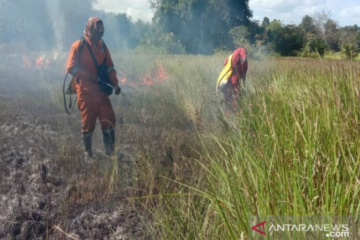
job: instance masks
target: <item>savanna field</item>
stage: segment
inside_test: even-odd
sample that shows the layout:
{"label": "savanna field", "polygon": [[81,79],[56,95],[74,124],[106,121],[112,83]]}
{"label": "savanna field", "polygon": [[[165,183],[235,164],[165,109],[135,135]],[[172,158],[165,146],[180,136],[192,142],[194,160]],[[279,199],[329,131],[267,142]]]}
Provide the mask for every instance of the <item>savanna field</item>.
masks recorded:
{"label": "savanna field", "polygon": [[151,55],[127,53],[112,53],[124,95],[110,96],[117,117],[116,156],[110,158],[104,156],[100,127],[96,128],[94,145],[97,164],[88,167],[84,164],[80,129],[81,119],[76,106],[71,116],[65,113],[62,93],[67,55],[32,53],[11,55],[0,63],[0,192],[3,197],[0,209],[4,214],[0,218],[0,239],[225,239],[248,239],[251,230],[248,217],[255,215],[347,215],[356,216],[360,214],[360,172],[359,165],[360,137],[360,65],[357,61],[264,57],[260,60],[249,58],[246,93],[242,95],[238,113],[225,117],[222,107],[222,94],[215,94],[215,83],[227,53],[210,56],[174,55]]}

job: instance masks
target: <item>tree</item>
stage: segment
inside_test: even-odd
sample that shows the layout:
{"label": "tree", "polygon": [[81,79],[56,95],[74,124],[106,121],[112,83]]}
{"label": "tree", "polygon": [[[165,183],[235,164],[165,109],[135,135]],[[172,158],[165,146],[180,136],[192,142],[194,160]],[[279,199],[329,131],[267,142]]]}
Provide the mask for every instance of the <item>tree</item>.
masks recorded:
{"label": "tree", "polygon": [[313,18],[307,15],[302,18],[302,22],[300,23],[299,28],[303,30],[305,34],[306,33],[317,34],[318,32],[318,30],[315,25],[314,22]]}
{"label": "tree", "polygon": [[330,19],[331,15],[331,11],[325,12],[327,11],[324,11],[320,12],[315,12],[315,14],[313,16],[313,22],[319,34],[324,34],[324,27],[327,21]]}
{"label": "tree", "polygon": [[180,40],[188,53],[200,53],[207,54],[211,53],[215,47],[225,46],[232,47],[233,45],[228,32],[234,27],[243,25],[247,26],[250,22],[250,18],[252,14],[248,6],[248,0],[185,0],[181,1],[177,0],[164,0],[160,1],[151,1],[155,11],[153,22],[166,33],[173,33],[175,38]]}
{"label": "tree", "polygon": [[270,22],[270,21],[268,17],[264,17],[262,22],[261,27],[266,28],[269,26]]}
{"label": "tree", "polygon": [[303,17],[302,21],[299,25],[299,27],[302,31],[304,34],[306,42],[310,44],[313,41],[320,36],[320,32],[318,28],[315,26],[313,18],[307,15]]}
{"label": "tree", "polygon": [[274,47],[274,43],[275,39],[279,38],[281,36],[277,36],[280,34],[282,28],[282,24],[280,20],[274,19],[274,20],[270,22],[267,28],[268,34],[268,41],[269,43],[275,51]]}
{"label": "tree", "polygon": [[319,54],[322,58],[324,56],[326,48],[327,48],[326,43],[322,38],[317,38],[313,40],[310,44],[310,50],[311,52],[315,52]]}
{"label": "tree", "polygon": [[140,43],[142,38],[143,38],[151,33],[152,27],[150,23],[147,23],[140,20],[138,20],[138,21],[134,23],[132,29],[131,33],[131,37],[130,41],[131,43],[130,48],[132,49],[137,47]]}
{"label": "tree", "polygon": [[247,28],[248,27],[243,26],[238,26],[240,27],[235,27],[230,30],[229,33],[232,38],[235,45],[235,46],[239,47],[240,46],[245,46],[248,44],[248,40],[247,39],[250,34],[250,33]]}
{"label": "tree", "polygon": [[356,25],[352,25],[354,26],[347,26],[339,29],[339,41],[341,45],[345,45],[343,44],[349,45],[360,46],[360,27]]}
{"label": "tree", "polygon": [[324,26],[324,39],[326,43],[331,50],[338,51],[340,50],[339,33],[338,24],[334,21],[332,19],[328,19]]}
{"label": "tree", "polygon": [[270,24],[268,28],[269,32],[269,37],[270,45],[272,46],[273,50],[279,53],[283,56],[295,56],[302,48],[304,44],[304,36],[303,31],[299,27],[294,25],[290,25],[282,26],[281,22],[277,20],[273,20]]}
{"label": "tree", "polygon": [[358,55],[359,54],[359,50],[358,46],[350,43],[346,44],[345,43],[342,47],[342,52],[346,57],[349,60],[355,59]]}
{"label": "tree", "polygon": [[174,38],[174,34],[172,33],[165,33],[158,28],[152,26],[151,30],[146,32],[144,36],[141,40],[139,46],[137,46],[136,50],[143,52],[151,53],[164,54],[182,54],[186,53],[184,48],[179,41]]}

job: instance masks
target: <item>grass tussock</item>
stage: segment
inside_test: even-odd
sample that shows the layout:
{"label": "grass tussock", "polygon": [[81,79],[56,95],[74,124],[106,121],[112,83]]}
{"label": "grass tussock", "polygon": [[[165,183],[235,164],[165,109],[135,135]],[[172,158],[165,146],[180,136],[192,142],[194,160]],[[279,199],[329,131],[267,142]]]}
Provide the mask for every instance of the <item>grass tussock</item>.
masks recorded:
{"label": "grass tussock", "polygon": [[[193,158],[189,177],[181,180],[177,180],[165,178],[169,184],[173,185],[175,196],[166,192],[158,199],[159,205],[150,208],[156,223],[151,230],[158,237],[165,239],[218,239],[225,236],[226,239],[242,239],[247,235],[249,227],[248,218],[253,215],[358,215],[359,211],[359,161],[358,157],[359,145],[357,138],[359,129],[358,108],[360,100],[358,90],[360,72],[357,63],[344,62],[298,61],[280,59],[272,63],[255,62],[248,77],[255,90],[242,100],[241,108],[234,118],[220,121],[215,118],[205,120],[215,129],[220,126],[222,131],[210,131],[202,125],[197,133],[199,146],[193,146],[199,154]],[[231,122],[232,130],[227,132],[224,123]]]}

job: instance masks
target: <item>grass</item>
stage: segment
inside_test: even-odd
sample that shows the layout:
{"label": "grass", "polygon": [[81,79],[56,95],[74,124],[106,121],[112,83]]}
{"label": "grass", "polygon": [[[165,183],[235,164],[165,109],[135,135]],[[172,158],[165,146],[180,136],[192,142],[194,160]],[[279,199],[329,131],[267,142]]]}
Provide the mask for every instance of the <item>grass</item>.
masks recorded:
{"label": "grass", "polygon": [[[359,94],[360,70],[357,62],[310,59],[280,58],[249,62],[248,83],[248,96],[242,98],[237,114],[229,118],[224,117],[221,108],[222,95],[215,95],[215,82],[225,56],[153,56],[114,54],[113,58],[117,68],[126,74],[127,82],[122,87],[125,96],[111,97],[116,115],[124,123],[118,123],[116,134],[116,149],[130,159],[127,168],[121,169],[115,160],[98,172],[94,172],[86,178],[75,178],[74,184],[84,197],[80,203],[73,194],[66,204],[87,204],[123,201],[124,191],[126,200],[141,214],[151,219],[147,224],[147,235],[153,239],[247,239],[249,235],[249,217],[253,215],[360,215],[359,195],[359,128],[360,98]],[[55,66],[57,74],[45,74],[31,69],[34,75],[16,96],[16,106],[39,115],[59,133],[60,137],[57,142],[58,156],[65,173],[70,177],[76,173],[81,157],[80,119],[77,110],[70,117],[64,113],[61,93],[62,77],[60,73],[64,59],[60,58]],[[130,172],[131,184],[126,186],[121,180],[126,171]],[[94,145],[101,149],[101,136],[98,125]],[[162,67],[168,76],[160,82],[156,70]],[[151,86],[143,85],[143,77],[150,75],[155,82]],[[21,79],[25,75],[18,71],[15,77]],[[44,84],[32,85],[39,79]],[[96,191],[98,195],[90,194]]]}
{"label": "grass", "polygon": [[[342,52],[330,52],[326,54],[325,54],[324,58],[326,59],[341,60],[346,59],[345,53],[344,55]],[[357,56],[356,59],[353,60],[360,60],[360,56]]]}
{"label": "grass", "polygon": [[[359,95],[358,91],[359,77],[358,63],[311,60],[279,60],[274,63],[251,63],[253,71],[249,73],[249,80],[255,87],[255,93],[244,99],[238,115],[233,119],[233,131],[210,131],[206,128],[197,127],[197,137],[202,146],[193,146],[199,154],[193,161],[191,171],[186,178],[171,179],[163,177],[166,181],[174,184],[173,195],[163,190],[157,206],[148,209],[154,215],[155,223],[152,227],[156,239],[240,239],[249,234],[248,218],[252,215],[359,215],[359,209],[359,166],[358,115]],[[206,114],[201,117],[214,128],[223,122],[207,118]],[[182,71],[183,74],[179,81],[187,79],[187,71]],[[208,96],[207,101],[211,101],[210,92]],[[203,93],[207,85],[203,83]],[[262,72],[256,71],[265,68]]]}

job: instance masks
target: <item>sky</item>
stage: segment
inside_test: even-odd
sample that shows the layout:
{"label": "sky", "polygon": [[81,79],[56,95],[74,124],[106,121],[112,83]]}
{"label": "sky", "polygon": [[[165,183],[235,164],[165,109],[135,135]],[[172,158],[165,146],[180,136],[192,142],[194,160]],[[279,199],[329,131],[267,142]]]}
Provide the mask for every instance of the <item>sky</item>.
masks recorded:
{"label": "sky", "polygon": [[129,16],[135,21],[139,19],[140,19],[147,22],[151,22],[153,16],[153,12],[150,8],[150,4],[148,0],[120,0],[122,1],[116,0],[97,0],[97,3],[94,4],[93,7],[98,10],[103,10],[107,12],[120,13],[125,13]]}
{"label": "sky", "polygon": [[[299,24],[305,15],[313,16],[316,13],[320,13],[324,11],[330,13],[330,17],[342,26],[352,25],[356,24],[360,25],[360,0],[249,0],[249,4],[250,8],[253,12],[253,19],[262,21],[265,16],[271,20],[275,19],[282,20],[284,24]],[[121,13],[125,13],[135,21],[139,19],[150,22],[154,13],[150,8],[150,4],[148,0],[98,0],[94,5],[94,9],[103,10],[107,12]]]}

